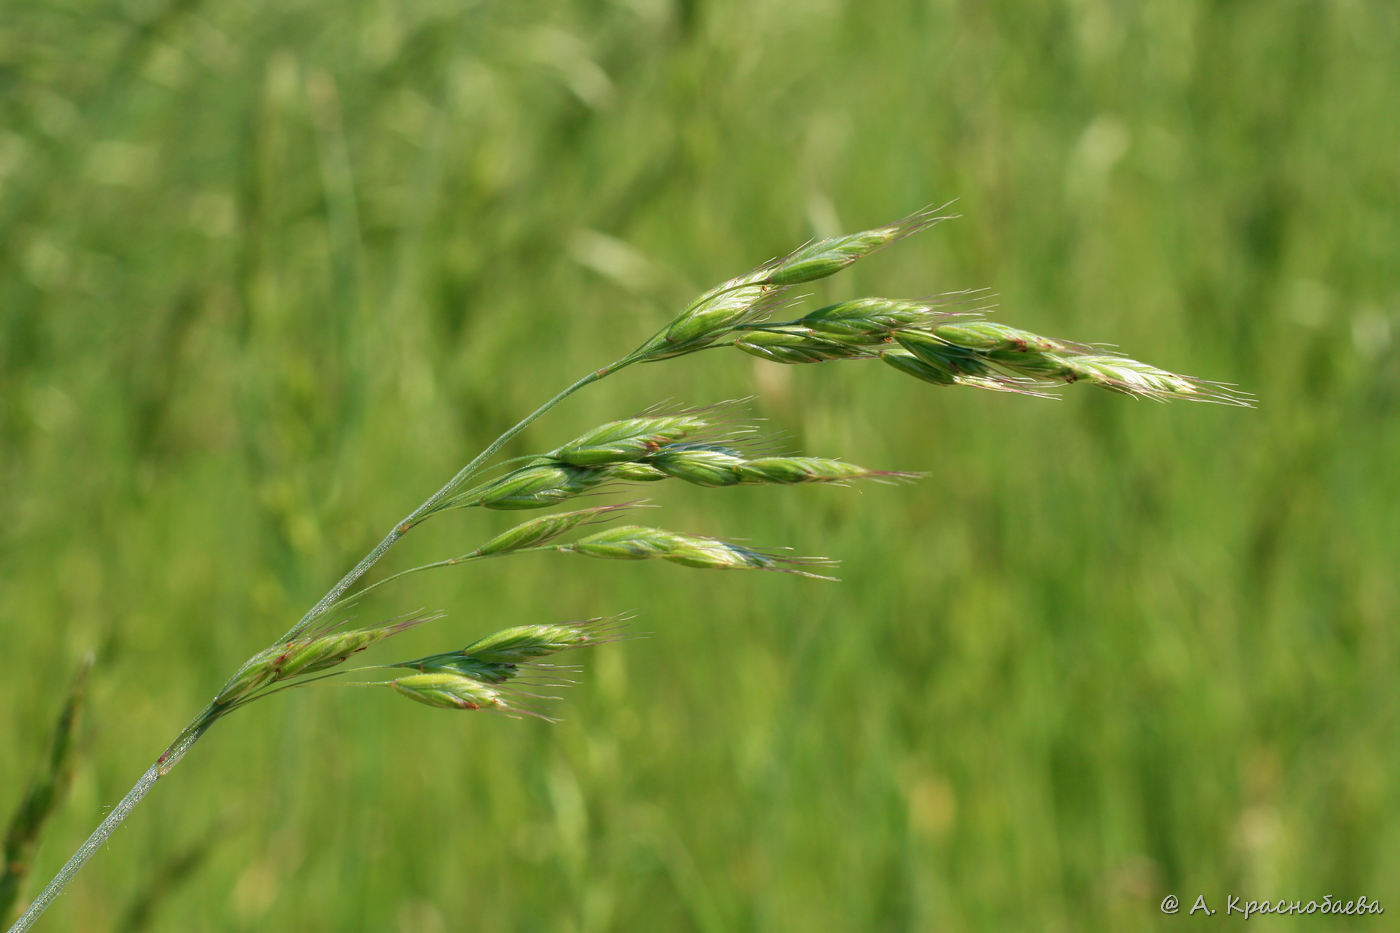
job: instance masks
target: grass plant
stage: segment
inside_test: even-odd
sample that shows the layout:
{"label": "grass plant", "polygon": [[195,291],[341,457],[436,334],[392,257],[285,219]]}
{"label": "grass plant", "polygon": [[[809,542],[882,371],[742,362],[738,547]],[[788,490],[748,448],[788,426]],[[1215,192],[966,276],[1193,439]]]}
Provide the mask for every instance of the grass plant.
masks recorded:
{"label": "grass plant", "polygon": [[560,686],[558,672],[544,658],[619,637],[616,619],[510,626],[459,649],[412,659],[352,668],[344,666],[352,657],[400,633],[440,618],[416,613],[369,626],[352,626],[343,613],[369,590],[428,569],[535,552],[560,552],[601,559],[670,561],[690,568],[775,571],[824,580],[825,558],[794,557],[714,538],[635,524],[588,528],[617,518],[627,507],[603,504],[527,520],[465,553],[398,572],[366,586],[361,580],[406,534],[430,519],[463,509],[524,510],[549,508],[620,485],[675,480],[702,488],[909,479],[913,474],[878,471],[823,457],[773,455],[757,449],[753,430],[727,423],[716,408],[650,413],[605,423],[545,453],[498,465],[499,476],[485,472],[506,443],[575,392],[625,369],[730,346],[778,364],[879,360],[926,383],[1044,396],[1060,385],[1082,381],[1119,394],[1161,401],[1179,399],[1247,406],[1248,397],[1221,384],[1179,375],[1094,346],[1051,338],[985,321],[960,293],[913,301],[875,297],[839,302],[778,322],[798,300],[791,290],[832,276],[886,246],[949,218],[944,205],[868,231],[816,240],[705,291],[635,350],[571,383],[488,445],[444,485],[398,523],[280,638],[248,659],[177,736],[10,929],[25,932],[157,783],[171,773],[215,723],[237,710],[285,690],[334,683],[382,688],[437,709],[545,716],[536,706],[551,697],[533,691]]}
{"label": "grass plant", "polygon": [[[36,930],[104,931],[191,844],[217,826],[209,856],[146,919],[150,932],[289,930],[544,933],[1053,930],[1179,933],[1182,921],[1157,909],[1165,894],[1378,897],[1393,914],[1400,874],[1400,627],[1400,431],[1400,204],[1400,7],[1393,3],[828,2],[651,0],[368,3],[11,0],[0,21],[0,687],[0,835],[36,775],[73,666],[96,651],[75,778],[28,865],[32,898],[179,729],[402,516],[556,387],[629,350],[709,286],[805,240],[875,225],[948,191],[965,215],[788,293],[811,295],[764,325],[867,294],[930,301],[1049,336],[1109,342],[1162,367],[1236,381],[1268,401],[1256,410],[1140,403],[1077,382],[1052,404],[1001,391],[940,391],[902,345],[878,359],[813,334],[748,329],[674,365],[634,367],[577,395],[505,445],[477,486],[624,415],[754,397],[712,420],[762,425],[764,436],[688,436],[757,457],[792,451],[925,474],[919,485],[694,486],[639,462],[556,508],[443,512],[415,529],[332,612],[351,629],[448,610],[336,667],[434,655],[505,627],[642,610],[631,640],[539,660],[587,665],[564,694],[567,703],[518,699],[565,724],[431,710],[384,687],[292,691],[225,717],[51,905]],[[839,586],[774,572],[717,573],[543,551],[416,573],[363,592],[393,572],[467,553],[527,519],[645,497],[650,502],[546,543],[628,523],[841,559]]]}

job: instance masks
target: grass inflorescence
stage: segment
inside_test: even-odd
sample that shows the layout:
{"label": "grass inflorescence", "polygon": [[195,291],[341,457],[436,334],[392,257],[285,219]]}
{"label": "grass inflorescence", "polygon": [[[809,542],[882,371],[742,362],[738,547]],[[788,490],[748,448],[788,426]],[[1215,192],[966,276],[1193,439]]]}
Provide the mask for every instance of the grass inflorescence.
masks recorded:
{"label": "grass inflorescence", "polygon": [[168,773],[219,718],[276,692],[330,681],[384,688],[432,708],[543,716],[531,703],[551,698],[532,690],[564,685],[547,657],[621,638],[619,618],[509,626],[460,648],[405,661],[349,669],[346,661],[397,634],[440,617],[418,614],[359,628],[337,618],[369,592],[421,571],[527,554],[568,554],[604,560],[663,561],[698,569],[771,571],[818,579],[833,562],[743,546],[732,541],[639,524],[590,527],[611,521],[640,503],[605,504],[548,514],[519,523],[472,549],[361,585],[362,578],[405,535],[424,522],[462,509],[540,510],[621,486],[671,481],[704,488],[906,480],[916,474],[871,469],[838,459],[756,450],[755,431],[719,415],[717,407],[647,413],[601,424],[541,453],[500,464],[492,476],[483,472],[506,443],[564,399],[594,383],[638,363],[656,363],[726,346],[780,365],[877,360],[927,383],[1043,396],[1057,386],[1081,381],[1120,394],[1159,400],[1178,399],[1248,405],[1248,397],[1223,385],[1170,372],[1087,344],[1046,337],[984,319],[980,292],[957,292],[930,298],[861,297],[829,304],[780,322],[772,318],[793,309],[792,288],[833,276],[874,252],[950,217],[938,207],[862,232],[817,240],[709,289],[627,355],[580,378],[509,429],[403,520],[283,636],[244,663],[108,817],[13,929],[22,932],[138,803],[154,781]]}

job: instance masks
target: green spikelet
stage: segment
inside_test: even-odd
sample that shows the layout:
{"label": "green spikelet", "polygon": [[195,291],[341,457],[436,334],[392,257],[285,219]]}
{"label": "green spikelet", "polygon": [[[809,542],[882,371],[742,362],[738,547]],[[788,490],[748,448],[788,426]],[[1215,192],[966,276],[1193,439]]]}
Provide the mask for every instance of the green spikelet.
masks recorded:
{"label": "green spikelet", "polygon": [[275,663],[285,650],[283,645],[274,645],[256,654],[243,665],[224,686],[214,700],[214,705],[221,707],[226,706],[274,681],[277,675]]}
{"label": "green spikelet", "polygon": [[535,624],[511,627],[484,637],[462,649],[461,654],[491,663],[521,663],[571,648],[583,646],[597,642],[586,626],[578,624]]}
{"label": "green spikelet", "polygon": [[703,419],[692,414],[635,418],[612,422],[596,428],[565,444],[548,455],[551,459],[573,466],[590,466],[637,461],[664,445],[673,443],[704,430],[709,424]]}
{"label": "green spikelet", "polygon": [[744,458],[723,449],[700,447],[681,447],[663,450],[648,460],[648,464],[668,475],[695,485],[714,487],[738,485],[743,479],[739,471],[744,462]]}
{"label": "green spikelet", "polygon": [[517,525],[492,539],[467,556],[494,556],[540,545],[556,538],[583,523],[626,507],[622,506],[602,506],[593,508],[542,516]]}
{"label": "green spikelet", "polygon": [[596,558],[630,560],[660,559],[695,568],[739,570],[757,569],[799,574],[804,576],[821,577],[799,567],[827,565],[827,561],[815,558],[777,557],[717,539],[687,535],[663,529],[632,525],[612,528],[586,537],[570,544],[559,546],[559,550]]}
{"label": "green spikelet", "polygon": [[745,461],[738,469],[744,482],[752,484],[791,484],[840,482],[853,479],[872,478],[908,478],[912,475],[882,471],[873,471],[857,465],[830,459],[810,457],[764,457]]}
{"label": "green spikelet", "polygon": [[802,364],[868,357],[871,353],[864,345],[844,343],[822,337],[804,328],[787,327],[773,330],[742,330],[734,339],[733,346],[744,352],[765,360],[786,364]]}
{"label": "green spikelet", "polygon": [[819,308],[795,322],[818,335],[837,341],[864,343],[875,342],[887,342],[892,331],[925,325],[947,315],[935,310],[932,303],[881,298],[863,298],[838,303]]}
{"label": "green spikelet", "polygon": [[544,508],[577,496],[606,480],[610,474],[605,470],[556,464],[537,464],[520,468],[497,480],[464,501],[452,503],[462,505],[479,505],[490,509],[509,510]]}
{"label": "green spikelet", "polygon": [[387,682],[398,693],[418,702],[435,708],[461,710],[495,709],[500,710],[509,708],[498,690],[477,680],[455,673],[438,671],[406,675]]}
{"label": "green spikelet", "polygon": [[277,675],[278,680],[325,671],[338,666],[355,654],[393,633],[389,628],[334,633],[308,640],[291,648],[279,665]]}
{"label": "green spikelet", "polygon": [[852,234],[822,239],[806,245],[773,264],[765,280],[769,284],[783,286],[803,284],[833,275],[884,246],[924,229],[947,217],[937,215],[936,210],[925,210],[888,225]]}

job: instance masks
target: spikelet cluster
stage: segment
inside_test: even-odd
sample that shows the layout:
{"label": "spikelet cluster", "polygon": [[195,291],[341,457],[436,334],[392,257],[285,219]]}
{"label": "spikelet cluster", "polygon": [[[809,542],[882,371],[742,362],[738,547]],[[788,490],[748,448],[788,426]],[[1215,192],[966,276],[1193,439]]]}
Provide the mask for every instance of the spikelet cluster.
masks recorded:
{"label": "spikelet cluster", "polygon": [[515,626],[503,629],[476,641],[459,650],[396,663],[388,666],[413,671],[384,682],[394,691],[420,703],[442,709],[469,710],[487,709],[538,716],[538,712],[520,704],[519,697],[547,699],[538,695],[512,688],[522,672],[543,670],[540,659],[571,649],[590,646],[617,639],[619,629],[626,619],[601,617],[579,621]]}
{"label": "spikelet cluster", "polygon": [[797,364],[878,358],[898,371],[935,385],[960,385],[991,390],[1043,396],[1057,385],[1081,381],[1120,394],[1163,401],[1177,399],[1249,406],[1249,397],[1224,385],[1178,374],[1097,347],[1050,337],[986,320],[972,319],[969,310],[948,310],[966,295],[960,294],[929,300],[868,298],[828,305],[788,323],[751,325],[734,330],[725,342],[748,354],[777,363]]}
{"label": "spikelet cluster", "polygon": [[[834,459],[791,456],[749,456],[734,439],[749,430],[712,422],[694,415],[632,418],[604,424],[493,481],[458,494],[446,502],[442,508],[481,507],[496,510],[544,509],[612,484],[654,482],[672,478],[695,485],[711,487],[772,484],[837,483],[860,479],[881,480],[909,479],[913,474],[874,470]],[[582,510],[558,516],[560,525],[550,520],[511,531],[512,539],[538,534],[550,538],[572,527],[570,515],[580,521],[596,510]],[[486,550],[503,548],[503,542],[486,546]]]}
{"label": "spikelet cluster", "polygon": [[[785,321],[772,321],[775,310],[788,305],[788,290],[835,274],[874,252],[948,217],[934,208],[870,230],[815,241],[702,293],[660,331],[604,373],[637,362],[654,362],[725,345],[762,359],[790,365],[873,359],[930,384],[1040,395],[1062,384],[1083,382],[1117,393],[1160,400],[1183,399],[1248,404],[1247,397],[1221,385],[1173,373],[1090,345],[1045,336],[981,318],[980,292],[954,292],[922,299],[860,298],[828,304]],[[728,423],[708,409],[651,412],[601,424],[538,456],[524,458],[503,473],[463,490],[470,467],[403,529],[438,511],[469,507],[511,511],[552,507],[614,484],[677,481],[706,488],[907,479],[914,474],[877,471],[835,459],[755,453],[747,428]],[[585,526],[613,518],[633,503],[577,509],[543,516],[517,524],[464,555],[400,572],[361,591],[418,570],[531,551],[551,550],[599,559],[662,560],[694,568],[775,571],[811,576],[828,561],[781,555],[721,540],[632,523],[584,533]],[[455,651],[391,665],[411,671],[386,683],[394,690],[429,706],[462,709],[517,709],[506,691],[518,685],[517,676],[550,654],[611,638],[613,622],[591,621],[510,627]],[[213,702],[216,710],[229,710],[277,685],[330,672],[355,654],[418,620],[367,628],[299,634],[254,656],[230,679]]]}
{"label": "spikelet cluster", "polygon": [[225,685],[213,701],[215,708],[227,709],[254,696],[265,688],[301,677],[329,671],[382,640],[431,619],[431,617],[410,619],[369,628],[311,634],[271,646],[247,661]]}
{"label": "spikelet cluster", "polygon": [[[867,231],[817,240],[702,293],[660,331],[613,367],[667,359],[725,345],[782,365],[873,359],[930,384],[1040,395],[1057,386],[1081,381],[1120,394],[1156,399],[1188,399],[1248,405],[1247,397],[1220,385],[1173,373],[1090,345],[1048,337],[981,318],[980,292],[954,292],[922,299],[860,298],[831,303],[786,321],[773,322],[772,313],[787,304],[787,290],[833,275],[878,250],[948,217],[934,208]],[[548,508],[617,483],[646,483],[673,480],[707,488],[907,479],[914,474],[877,471],[835,459],[757,454],[743,438],[750,430],[715,418],[712,408],[646,414],[604,423],[543,454],[523,459],[505,473],[464,490],[458,485],[423,515],[454,508],[525,510]],[[394,575],[483,558],[550,549],[599,559],[662,560],[695,568],[779,571],[811,576],[821,560],[783,556],[716,539],[630,523],[559,542],[587,525],[612,518],[628,505],[606,505],[547,515],[516,524],[467,554]],[[604,628],[589,622],[512,627],[454,652],[402,663],[414,671],[390,682],[393,689],[429,705],[457,708],[507,708],[499,689],[540,656],[596,642]],[[216,697],[215,707],[230,708],[276,684],[328,671],[402,627],[391,625],[297,636],[249,660]]]}
{"label": "spikelet cluster", "polygon": [[834,275],[861,259],[890,244],[948,218],[935,208],[918,212],[891,224],[860,232],[817,240],[707,291],[691,302],[674,320],[630,355],[628,362],[654,362],[687,354],[711,346],[731,331],[763,319],[785,302],[787,289]]}

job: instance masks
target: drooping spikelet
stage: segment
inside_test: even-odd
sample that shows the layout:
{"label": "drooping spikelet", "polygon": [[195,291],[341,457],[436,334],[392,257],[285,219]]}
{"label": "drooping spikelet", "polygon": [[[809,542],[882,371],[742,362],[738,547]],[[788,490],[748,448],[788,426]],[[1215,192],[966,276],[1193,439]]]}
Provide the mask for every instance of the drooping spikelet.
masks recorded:
{"label": "drooping spikelet", "polygon": [[628,525],[608,529],[588,536],[570,544],[559,545],[558,550],[595,558],[633,560],[660,559],[691,567],[709,569],[767,570],[825,579],[830,579],[803,569],[807,566],[827,566],[832,562],[819,558],[778,556],[717,539],[689,535],[647,526]]}
{"label": "drooping spikelet", "polygon": [[803,364],[852,359],[868,358],[873,354],[865,343],[853,344],[829,339],[804,328],[794,327],[784,327],[772,329],[739,330],[733,338],[732,345],[744,352],[762,359],[787,364]]}
{"label": "drooping spikelet", "polygon": [[694,414],[680,414],[626,419],[607,423],[591,430],[551,452],[546,457],[571,466],[582,467],[637,461],[664,445],[674,443],[707,429],[710,425],[707,420]]}
{"label": "drooping spikelet", "polygon": [[703,349],[734,329],[763,319],[785,300],[785,293],[788,288],[830,276],[883,247],[947,218],[934,209],[918,212],[892,224],[852,234],[822,239],[808,244],[782,258],[772,261],[707,291],[694,300],[665,328],[627,357],[629,362],[658,361]]}
{"label": "drooping spikelet", "polygon": [[569,466],[565,464],[548,462],[521,467],[482,488],[475,489],[451,500],[449,504],[454,507],[467,507],[478,506],[499,510],[516,510],[548,507],[578,496],[606,481],[610,475],[605,468]]}
{"label": "drooping spikelet", "polygon": [[533,624],[509,627],[482,638],[457,651],[441,653],[390,665],[420,671],[445,671],[460,674],[491,684],[501,684],[516,676],[523,666],[534,666],[540,659],[570,649],[593,646],[622,638],[619,629],[627,620],[627,616],[613,616],[558,623]]}
{"label": "drooping spikelet", "polygon": [[830,237],[814,241],[771,263],[764,280],[767,284],[781,286],[803,284],[833,275],[859,260],[888,245],[951,217],[939,213],[945,206],[919,211],[891,224],[852,234]]}
{"label": "drooping spikelet", "polygon": [[750,458],[726,448],[691,445],[678,445],[660,451],[648,459],[647,463],[669,476],[696,485],[711,487],[772,484],[785,485],[804,483],[834,483],[857,479],[908,479],[913,475],[884,471],[876,471],[842,461],[817,457],[773,456]]}
{"label": "drooping spikelet", "polygon": [[[1179,374],[1120,355],[1075,342],[1052,338],[988,321],[960,321],[936,325],[932,329],[896,332],[896,339],[907,352],[931,368],[952,374],[954,382],[1021,391],[1028,380],[1043,387],[1055,383],[1087,382],[1112,392],[1163,401],[1179,399],[1249,406],[1249,397],[1222,385]],[[886,361],[910,371],[895,358]],[[985,381],[981,383],[957,377],[966,376]]]}
{"label": "drooping spikelet", "polygon": [[501,692],[497,689],[476,679],[447,671],[434,671],[401,676],[387,682],[390,687],[400,694],[425,705],[441,709],[476,710],[484,708],[502,710],[510,708]]}
{"label": "drooping spikelet", "polygon": [[605,518],[614,513],[632,507],[634,503],[608,505],[542,516],[517,525],[498,535],[468,554],[464,558],[495,556],[542,545],[581,525]]}
{"label": "drooping spikelet", "polygon": [[367,628],[305,635],[269,647],[248,660],[223,687],[213,702],[214,708],[225,709],[266,687],[302,676],[328,671],[379,641],[438,617],[431,616],[412,618]]}

